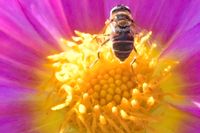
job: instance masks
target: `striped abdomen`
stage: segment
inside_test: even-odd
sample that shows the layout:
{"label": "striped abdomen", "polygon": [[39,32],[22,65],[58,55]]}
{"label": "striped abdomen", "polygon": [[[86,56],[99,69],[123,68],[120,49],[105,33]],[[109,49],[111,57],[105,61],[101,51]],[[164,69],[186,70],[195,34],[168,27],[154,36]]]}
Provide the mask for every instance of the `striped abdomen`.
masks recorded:
{"label": "striped abdomen", "polygon": [[123,32],[112,36],[113,48],[114,53],[117,58],[121,61],[123,61],[128,58],[130,54],[134,48],[133,41],[134,43],[134,37],[129,33],[131,32]]}

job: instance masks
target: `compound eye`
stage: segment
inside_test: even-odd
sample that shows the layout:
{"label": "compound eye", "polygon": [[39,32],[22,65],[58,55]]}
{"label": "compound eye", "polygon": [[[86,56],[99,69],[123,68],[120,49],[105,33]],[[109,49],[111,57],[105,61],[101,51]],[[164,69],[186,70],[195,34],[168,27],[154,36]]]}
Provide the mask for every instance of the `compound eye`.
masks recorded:
{"label": "compound eye", "polygon": [[128,6],[122,5],[118,5],[113,8],[112,9],[110,13],[111,14],[113,14],[120,11],[128,11],[130,14],[131,12]]}

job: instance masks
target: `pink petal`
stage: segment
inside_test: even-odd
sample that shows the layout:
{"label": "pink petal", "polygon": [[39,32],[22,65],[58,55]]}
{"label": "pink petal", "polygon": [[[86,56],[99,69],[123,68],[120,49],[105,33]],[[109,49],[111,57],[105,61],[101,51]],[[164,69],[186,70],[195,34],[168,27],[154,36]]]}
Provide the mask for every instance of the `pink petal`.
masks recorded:
{"label": "pink petal", "polygon": [[177,130],[181,133],[199,133],[200,129],[200,125],[199,122],[200,124],[200,119],[199,118],[191,117],[190,118],[185,120],[184,118],[180,124],[180,128]]}
{"label": "pink petal", "polygon": [[179,34],[184,32],[190,29],[195,25],[200,22],[200,14],[199,16],[200,10],[199,12],[200,5],[200,1],[196,0],[193,1],[189,0],[175,0],[177,1],[171,0],[161,0],[157,1],[153,0],[142,0],[138,1],[135,1],[135,5],[134,14],[136,21],[137,22],[139,26],[146,28],[153,31],[153,33],[156,36],[157,40],[161,40],[165,42],[171,41],[176,38]]}
{"label": "pink petal", "polygon": [[29,89],[14,86],[10,85],[6,85],[0,84],[0,91],[1,89],[0,98],[0,126],[0,132],[5,132],[16,133],[28,131],[30,128],[31,130],[31,121],[32,119],[30,105],[31,102],[27,98],[34,94],[34,91],[32,91]]}
{"label": "pink petal", "polygon": [[181,61],[191,57],[196,54],[200,51],[200,46],[199,48],[200,42],[200,37],[199,39],[200,33],[200,24],[198,24],[195,26],[187,32],[183,33],[170,44],[170,46],[165,49],[161,57],[164,56],[170,57],[174,57],[178,60]]}
{"label": "pink petal", "polygon": [[195,26],[190,32],[183,34],[183,35],[182,39],[181,37],[176,40],[173,45],[166,50],[163,55],[168,57],[169,55],[173,57],[173,56],[180,60],[180,63],[174,71],[178,72],[184,83],[177,86],[181,87],[182,91],[180,95],[184,96],[185,98],[186,103],[182,104],[171,103],[173,104],[179,109],[193,116],[198,117],[200,118],[200,106],[198,106],[198,103],[200,103],[200,74],[199,76],[200,70],[200,51],[199,46],[200,40],[198,36],[200,32],[200,25]]}
{"label": "pink petal", "polygon": [[26,45],[31,46],[38,49],[43,48],[45,44],[47,48],[48,45],[54,45],[54,50],[57,46],[58,49],[58,47],[55,41],[51,38],[44,38],[44,34],[43,37],[41,34],[46,32],[44,31],[39,32],[39,29],[38,32],[29,20],[28,20],[19,4],[16,0],[12,0],[8,3],[4,1],[0,1],[0,5],[4,8],[0,8],[0,18],[1,16],[0,22],[1,26],[0,29],[2,33],[9,34],[9,36],[10,36]]}
{"label": "pink petal", "polygon": [[[185,60],[181,63],[181,67],[179,68],[180,74],[181,72],[183,77],[184,75],[184,80],[187,81],[188,84],[186,84],[185,91],[186,94],[189,95],[196,95],[200,96],[200,50],[199,52],[192,56],[190,56]],[[198,98],[199,103],[200,102],[200,98]]]}
{"label": "pink petal", "polygon": [[70,26],[72,30],[78,30],[84,32],[96,33],[102,29],[106,20],[104,10],[104,2],[100,0],[94,1],[86,0],[82,1],[66,0],[62,0],[62,2],[65,14]]}

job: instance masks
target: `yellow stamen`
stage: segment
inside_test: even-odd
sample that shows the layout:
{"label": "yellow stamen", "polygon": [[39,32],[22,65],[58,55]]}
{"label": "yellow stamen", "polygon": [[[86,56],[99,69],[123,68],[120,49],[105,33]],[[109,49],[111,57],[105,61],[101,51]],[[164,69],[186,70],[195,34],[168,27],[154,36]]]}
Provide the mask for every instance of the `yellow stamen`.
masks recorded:
{"label": "yellow stamen", "polygon": [[136,99],[132,99],[134,100],[131,100],[131,104],[134,108],[135,107],[139,104],[138,103]]}
{"label": "yellow stamen", "polygon": [[128,115],[124,110],[120,110],[120,114],[123,119],[128,119]]}
{"label": "yellow stamen", "polygon": [[78,109],[81,114],[85,114],[86,112],[86,107],[82,104],[80,104],[78,108]]}
{"label": "yellow stamen", "polygon": [[106,123],[106,120],[104,116],[102,115],[100,115],[99,118],[100,123],[103,125],[107,124]]}
{"label": "yellow stamen", "polygon": [[51,109],[55,111],[55,110],[59,110],[62,109],[68,105],[65,103],[62,104],[60,104],[53,107]]}
{"label": "yellow stamen", "polygon": [[132,95],[135,96],[139,95],[140,92],[139,91],[136,87],[134,90],[133,88]]}
{"label": "yellow stamen", "polygon": [[148,106],[153,106],[155,102],[154,98],[152,96],[148,98],[147,102]]}
{"label": "yellow stamen", "polygon": [[112,113],[117,113],[117,107],[113,106],[115,107],[112,107]]}

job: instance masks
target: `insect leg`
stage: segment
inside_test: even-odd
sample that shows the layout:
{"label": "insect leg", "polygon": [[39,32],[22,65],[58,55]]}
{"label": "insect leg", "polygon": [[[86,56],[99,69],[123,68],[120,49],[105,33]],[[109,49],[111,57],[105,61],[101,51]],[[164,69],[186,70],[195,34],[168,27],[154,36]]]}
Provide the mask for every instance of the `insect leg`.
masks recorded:
{"label": "insect leg", "polygon": [[111,39],[109,38],[103,42],[98,49],[97,54],[97,59],[88,67],[91,68],[97,63],[100,58],[100,55],[102,46],[103,46]]}
{"label": "insect leg", "polygon": [[130,64],[132,72],[134,71],[133,64],[136,60],[136,57],[134,57]]}
{"label": "insect leg", "polygon": [[[109,34],[99,34],[95,35],[92,39],[92,40],[96,40],[97,43],[101,45],[103,44],[100,44],[99,39],[102,37],[106,37],[104,36],[109,37],[111,35]],[[104,43],[104,42],[103,41],[103,43]]]}
{"label": "insect leg", "polygon": [[138,54],[137,50],[134,45],[133,48],[136,54]]}

